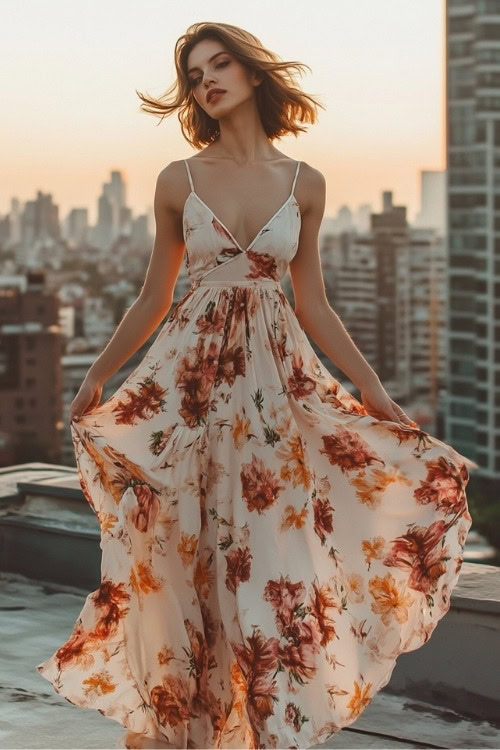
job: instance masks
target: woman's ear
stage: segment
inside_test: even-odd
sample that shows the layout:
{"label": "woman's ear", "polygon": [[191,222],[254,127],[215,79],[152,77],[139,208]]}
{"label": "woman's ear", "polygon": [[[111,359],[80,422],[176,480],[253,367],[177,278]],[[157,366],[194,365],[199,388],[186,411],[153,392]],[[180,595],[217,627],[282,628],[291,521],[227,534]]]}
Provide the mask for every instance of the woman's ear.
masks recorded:
{"label": "woman's ear", "polygon": [[254,71],[253,74],[253,78],[252,83],[256,86],[260,85],[262,82],[264,78],[264,74],[262,72],[258,71]]}

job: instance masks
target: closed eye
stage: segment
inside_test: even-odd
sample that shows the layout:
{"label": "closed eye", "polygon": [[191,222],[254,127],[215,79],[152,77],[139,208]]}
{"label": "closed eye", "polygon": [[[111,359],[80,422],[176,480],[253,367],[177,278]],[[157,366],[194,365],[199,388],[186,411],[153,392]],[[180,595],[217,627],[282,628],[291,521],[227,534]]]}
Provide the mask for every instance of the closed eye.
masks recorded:
{"label": "closed eye", "polygon": [[[190,85],[193,86],[197,85],[197,83],[201,80],[201,76],[197,76],[199,77],[189,79]],[[215,67],[217,68],[228,65],[230,61],[226,60],[217,64]]]}

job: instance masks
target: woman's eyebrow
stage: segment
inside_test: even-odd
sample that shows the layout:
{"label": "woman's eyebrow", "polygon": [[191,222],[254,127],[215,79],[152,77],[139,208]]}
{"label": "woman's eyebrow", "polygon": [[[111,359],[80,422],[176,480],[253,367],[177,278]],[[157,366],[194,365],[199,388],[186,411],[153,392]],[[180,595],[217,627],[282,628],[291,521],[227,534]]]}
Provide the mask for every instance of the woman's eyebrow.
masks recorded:
{"label": "woman's eyebrow", "polygon": [[[220,51],[216,53],[209,58],[208,62],[213,62],[211,61],[217,57],[217,56],[221,54],[225,54],[225,51]],[[201,70],[201,69],[197,67],[193,67],[188,70],[188,74],[196,70]]]}

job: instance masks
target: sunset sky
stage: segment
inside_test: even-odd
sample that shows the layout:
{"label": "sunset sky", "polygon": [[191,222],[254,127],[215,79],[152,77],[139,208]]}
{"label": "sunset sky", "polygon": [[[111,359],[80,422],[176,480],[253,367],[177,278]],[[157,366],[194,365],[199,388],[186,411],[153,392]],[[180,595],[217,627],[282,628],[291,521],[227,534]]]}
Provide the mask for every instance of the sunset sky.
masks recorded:
{"label": "sunset sky", "polygon": [[299,60],[312,68],[298,81],[304,90],[320,98],[327,110],[319,110],[319,121],[296,139],[292,135],[274,144],[277,148],[322,170],[327,180],[327,216],[334,214],[343,203],[355,211],[361,203],[370,203],[374,211],[380,210],[382,190],[393,190],[395,203],[407,205],[410,221],[419,209],[419,170],[445,168],[444,110],[444,0],[289,0],[285,3],[254,0],[247,2],[152,0],[4,0],[0,1],[2,117],[0,121],[1,160],[0,213],[7,213],[12,196],[24,201],[34,199],[37,190],[51,193],[63,219],[72,207],[88,207],[91,224],[96,220],[96,200],[112,169],[121,169],[127,184],[127,201],[137,215],[152,205],[156,175],[170,161],[191,156],[195,152],[181,134],[176,114],[162,121],[141,111],[136,90],[158,96],[174,81],[173,49],[177,38],[195,21],[220,21],[245,27],[283,59]]}

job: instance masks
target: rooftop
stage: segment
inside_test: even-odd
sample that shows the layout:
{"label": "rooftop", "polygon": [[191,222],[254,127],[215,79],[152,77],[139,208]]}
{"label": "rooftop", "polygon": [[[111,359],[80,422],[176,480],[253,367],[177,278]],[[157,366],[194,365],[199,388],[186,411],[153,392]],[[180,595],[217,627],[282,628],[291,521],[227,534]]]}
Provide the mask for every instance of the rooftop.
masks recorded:
{"label": "rooftop", "polygon": [[[93,710],[78,708],[56,693],[35,667],[67,639],[88,593],[98,587],[100,580],[100,530],[96,517],[82,494],[75,469],[49,464],[33,463],[0,468],[0,583],[2,648],[1,667],[3,696],[0,726],[0,748],[114,748],[125,729],[117,722]],[[500,638],[500,567],[464,561],[448,614],[441,620],[428,643],[414,651],[400,655],[389,684],[378,693],[356,722],[318,748],[500,748]]]}

